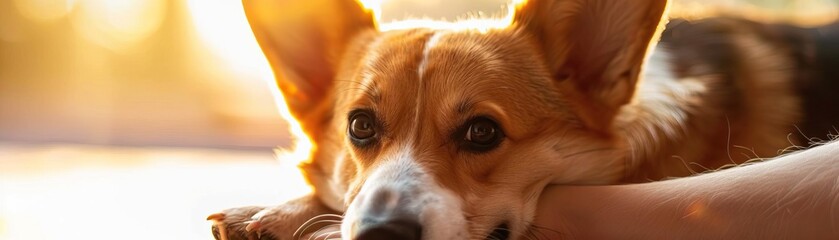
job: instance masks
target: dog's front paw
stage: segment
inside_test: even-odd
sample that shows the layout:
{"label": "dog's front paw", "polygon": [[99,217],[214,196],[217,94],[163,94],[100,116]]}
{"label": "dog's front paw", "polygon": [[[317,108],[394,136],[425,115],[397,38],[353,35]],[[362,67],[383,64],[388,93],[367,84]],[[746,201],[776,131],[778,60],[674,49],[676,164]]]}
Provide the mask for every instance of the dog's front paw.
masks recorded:
{"label": "dog's front paw", "polygon": [[264,234],[260,231],[263,229],[255,229],[256,223],[254,216],[261,211],[268,209],[264,207],[239,207],[225,210],[221,212],[210,215],[207,219],[213,221],[212,232],[214,236],[217,240],[240,240],[263,239],[270,239],[281,240],[273,237],[271,234]]}
{"label": "dog's front paw", "polygon": [[270,207],[246,207],[229,209],[209,216],[208,220],[214,221],[212,229],[213,234],[217,240],[249,240],[253,239],[272,240],[310,239],[311,235],[313,239],[325,239],[338,237],[338,230],[334,227],[340,225],[341,216],[330,210],[321,203],[313,196],[307,196],[278,206]]}

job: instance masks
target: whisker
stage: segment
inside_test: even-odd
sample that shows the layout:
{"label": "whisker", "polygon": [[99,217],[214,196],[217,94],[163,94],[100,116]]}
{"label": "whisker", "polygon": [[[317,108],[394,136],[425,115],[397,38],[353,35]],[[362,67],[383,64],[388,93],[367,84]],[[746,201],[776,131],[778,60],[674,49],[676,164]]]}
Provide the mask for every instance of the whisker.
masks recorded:
{"label": "whisker", "polygon": [[[331,226],[337,224],[341,224],[341,221],[339,220],[333,220],[323,219],[325,220],[320,220],[316,221],[309,225],[309,227],[311,227],[320,224],[327,224],[317,229],[319,230],[323,229],[325,227]],[[301,237],[302,237],[303,234],[307,234],[306,233],[305,229],[304,231],[300,233]]]}
{"label": "whisker", "polygon": [[303,237],[301,236],[306,233],[308,229],[314,226],[315,225],[322,223],[331,223],[329,222],[323,222],[323,220],[314,220],[314,221],[310,219],[310,220],[305,223],[298,228],[293,235],[293,239],[294,238],[298,239]]}
{"label": "whisker", "polygon": [[[343,218],[343,216],[335,214],[322,214],[313,217],[308,220],[302,224],[301,225],[294,233],[292,238],[297,239],[301,238],[303,236],[301,236],[307,229],[316,224],[321,223],[320,221],[326,220],[331,221],[336,221],[340,222]],[[325,218],[329,218],[327,217],[337,218],[337,220],[333,220],[323,219]]]}
{"label": "whisker", "polygon": [[[313,240],[322,239],[321,237],[325,235],[326,234],[334,232],[334,230],[329,230],[333,228],[332,227],[338,225],[336,224],[329,224],[319,228],[319,229],[315,231],[310,235],[309,236],[308,240]],[[319,234],[320,232],[325,231],[326,229],[326,232]]]}
{"label": "whisker", "polygon": [[[310,226],[310,227],[315,225],[318,224],[326,223],[326,225],[322,226],[316,230],[310,235],[309,239],[311,240],[311,238],[317,234],[319,232],[332,226],[334,226],[340,224],[340,221],[330,220],[320,220],[322,221],[318,221]],[[301,239],[305,233],[305,231],[302,233],[301,233],[298,239]]]}
{"label": "whisker", "polygon": [[565,155],[560,158],[569,158],[580,155],[590,153],[604,151],[612,150],[612,148],[608,147],[604,147],[602,148],[597,148],[581,151],[566,155]]}
{"label": "whisker", "polygon": [[[322,239],[327,240],[331,239],[332,235],[338,233],[336,234],[340,234],[340,229],[336,231],[331,232]],[[340,235],[339,235],[337,239],[341,239]]]}
{"label": "whisker", "polygon": [[322,228],[315,232],[310,236],[308,240],[312,240],[327,239],[326,236],[329,236],[337,232],[340,232],[334,230],[325,232],[318,234],[318,232],[322,231],[330,227],[334,226],[335,225],[330,225]]}

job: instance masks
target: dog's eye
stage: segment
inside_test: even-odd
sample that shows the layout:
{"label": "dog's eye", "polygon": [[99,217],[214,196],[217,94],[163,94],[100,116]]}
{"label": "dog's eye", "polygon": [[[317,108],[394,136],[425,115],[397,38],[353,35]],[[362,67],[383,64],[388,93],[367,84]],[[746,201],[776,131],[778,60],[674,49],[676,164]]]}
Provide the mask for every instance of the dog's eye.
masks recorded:
{"label": "dog's eye", "polygon": [[376,130],[374,118],[370,114],[366,112],[357,112],[350,115],[349,134],[353,143],[360,147],[368,144],[376,135]]}
{"label": "dog's eye", "polygon": [[465,147],[469,150],[477,151],[481,152],[490,150],[499,145],[504,135],[497,123],[487,118],[479,117],[469,122],[468,128],[466,129],[464,139]]}

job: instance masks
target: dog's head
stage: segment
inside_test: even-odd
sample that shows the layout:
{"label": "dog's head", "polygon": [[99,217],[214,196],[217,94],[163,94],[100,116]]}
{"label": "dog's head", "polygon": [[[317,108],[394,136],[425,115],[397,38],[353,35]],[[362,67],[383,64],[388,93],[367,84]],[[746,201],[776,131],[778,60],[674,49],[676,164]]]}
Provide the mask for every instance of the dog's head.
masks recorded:
{"label": "dog's head", "polygon": [[313,176],[318,193],[344,200],[332,207],[347,211],[341,234],[356,239],[470,239],[522,237],[534,216],[536,201],[544,186],[550,183],[605,183],[617,181],[623,174],[625,149],[619,136],[613,134],[612,123],[621,107],[631,101],[647,51],[658,30],[667,0],[533,0],[516,8],[513,24],[507,28],[481,31],[425,28],[377,31],[372,16],[352,0],[308,0],[304,1],[246,0],[246,10],[255,34],[278,76],[278,83],[291,110],[318,146]]}

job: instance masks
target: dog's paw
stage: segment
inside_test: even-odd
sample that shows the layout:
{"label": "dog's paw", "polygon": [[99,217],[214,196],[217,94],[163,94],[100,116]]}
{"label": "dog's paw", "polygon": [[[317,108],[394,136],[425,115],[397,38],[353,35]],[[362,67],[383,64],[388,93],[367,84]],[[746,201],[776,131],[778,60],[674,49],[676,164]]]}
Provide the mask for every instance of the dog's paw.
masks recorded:
{"label": "dog's paw", "polygon": [[208,220],[213,220],[212,232],[217,240],[250,240],[254,239],[269,240],[316,239],[327,239],[336,238],[340,235],[336,227],[340,225],[342,217],[329,209],[312,196],[307,196],[278,206],[270,207],[246,207],[229,209],[209,216]]}
{"label": "dog's paw", "polygon": [[229,209],[211,215],[206,219],[213,221],[212,230],[213,237],[218,240],[250,240],[254,239],[269,240],[282,240],[275,237],[270,233],[261,232],[265,229],[259,228],[259,222],[257,216],[259,212],[264,211],[269,208],[261,207],[242,207]]}

